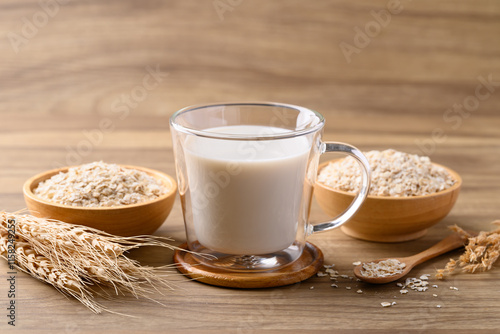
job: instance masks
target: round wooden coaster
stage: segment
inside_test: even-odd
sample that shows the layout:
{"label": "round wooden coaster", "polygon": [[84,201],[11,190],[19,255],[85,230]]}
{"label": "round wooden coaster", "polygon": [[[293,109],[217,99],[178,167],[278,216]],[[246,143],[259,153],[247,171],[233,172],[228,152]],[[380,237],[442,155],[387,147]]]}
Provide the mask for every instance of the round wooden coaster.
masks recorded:
{"label": "round wooden coaster", "polygon": [[[182,273],[200,282],[212,285],[235,288],[263,288],[283,286],[303,281],[317,273],[323,264],[323,255],[320,249],[311,243],[307,242],[302,255],[295,261],[291,264],[282,268],[273,271],[248,273],[228,271],[207,266],[201,263],[190,253],[180,250],[176,250],[174,254],[174,261],[177,265],[177,269]],[[187,249],[187,244],[182,244],[181,248]]]}

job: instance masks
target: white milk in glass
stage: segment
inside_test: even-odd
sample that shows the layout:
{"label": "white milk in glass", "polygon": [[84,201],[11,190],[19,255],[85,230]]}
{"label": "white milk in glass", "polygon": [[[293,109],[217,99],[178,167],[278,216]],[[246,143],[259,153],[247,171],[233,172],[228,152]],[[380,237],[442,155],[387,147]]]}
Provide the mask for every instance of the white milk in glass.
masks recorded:
{"label": "white milk in glass", "polygon": [[[185,155],[187,170],[187,178],[192,204],[194,228],[199,243],[205,247],[223,253],[239,255],[257,255],[275,252],[285,249],[293,243],[296,237],[301,201],[310,146],[308,139],[304,136],[293,138],[255,141],[216,139],[190,136],[186,142]],[[213,128],[205,131],[242,135],[282,134],[291,131],[280,128],[242,125]]]}

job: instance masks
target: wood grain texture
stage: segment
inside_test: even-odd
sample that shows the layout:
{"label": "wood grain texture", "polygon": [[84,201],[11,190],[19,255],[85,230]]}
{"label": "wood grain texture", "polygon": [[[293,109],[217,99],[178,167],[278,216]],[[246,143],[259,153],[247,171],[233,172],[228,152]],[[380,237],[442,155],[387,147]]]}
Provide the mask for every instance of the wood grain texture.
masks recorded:
{"label": "wood grain texture", "polygon": [[[12,34],[23,36],[23,27],[43,10],[38,1],[5,0],[0,3],[0,183],[0,209],[15,211],[25,207],[21,186],[30,177],[45,170],[96,160],[148,167],[175,175],[168,117],[179,108],[193,104],[240,100],[267,100],[301,105],[322,112],[327,120],[324,139],[350,143],[363,150],[394,148],[406,152],[430,155],[432,160],[458,171],[464,182],[454,210],[423,238],[400,244],[371,243],[352,239],[338,230],[313,236],[309,240],[322,250],[327,264],[334,263],[341,273],[351,275],[354,261],[416,254],[448,235],[447,225],[456,224],[471,230],[491,230],[490,221],[500,218],[500,85],[500,2],[492,0],[464,1],[400,1],[404,8],[347,62],[339,46],[343,42],[354,45],[355,28],[364,29],[374,18],[370,12],[386,8],[388,0],[348,0],[286,1],[247,0],[225,12],[221,20],[211,0],[148,0],[72,1],[60,6],[58,12],[19,45],[17,54],[11,42]],[[401,295],[396,285],[372,286],[342,278],[335,290],[327,277],[317,277],[286,287],[251,290],[238,290],[213,287],[176,276],[179,288],[156,297],[166,306],[126,297],[105,304],[116,311],[136,315],[133,319],[110,314],[94,315],[74,300],[68,300],[52,288],[20,273],[16,279],[17,331],[29,333],[163,332],[232,333],[331,332],[335,330],[405,331],[448,330],[468,332],[481,329],[493,331],[500,328],[500,271],[495,269],[488,273],[455,275],[430,292]],[[182,214],[178,198],[168,220],[155,234],[173,236],[179,245],[185,241]],[[130,255],[147,265],[171,264],[173,253],[155,249],[134,250]],[[449,257],[458,257],[460,250],[431,260],[413,269],[412,278],[444,266]],[[8,303],[6,280],[8,267],[0,262],[0,310]],[[327,217],[313,201],[312,222],[324,221]],[[14,329],[6,324],[5,311],[0,311],[0,332]],[[380,301],[398,301],[392,308],[381,308]],[[475,91],[484,80],[493,82]],[[458,105],[469,103],[467,109]]]}

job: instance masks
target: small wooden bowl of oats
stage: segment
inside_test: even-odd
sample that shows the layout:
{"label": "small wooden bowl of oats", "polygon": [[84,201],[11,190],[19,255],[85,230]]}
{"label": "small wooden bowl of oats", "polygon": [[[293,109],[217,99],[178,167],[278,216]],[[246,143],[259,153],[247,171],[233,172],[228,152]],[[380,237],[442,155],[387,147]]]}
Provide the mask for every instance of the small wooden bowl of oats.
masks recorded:
{"label": "small wooden bowl of oats", "polygon": [[[430,162],[430,158],[417,156],[391,150],[381,152],[373,151],[365,153],[372,168],[372,184],[369,194],[358,212],[347,222],[341,226],[341,230],[349,236],[360,239],[379,242],[402,242],[416,239],[426,234],[428,229],[446,217],[453,207],[458,197],[462,182],[461,177],[454,171],[444,166]],[[324,163],[319,166],[318,179],[314,187],[314,194],[318,203],[325,213],[332,216],[336,216],[342,213],[349,205],[355,196],[357,174],[354,163],[341,159]],[[392,166],[386,162],[394,155],[403,163]]]}
{"label": "small wooden bowl of oats", "polygon": [[154,233],[164,223],[172,208],[176,197],[177,185],[174,179],[170,176],[161,172],[143,167],[109,164],[100,162],[72,167],[68,167],[46,171],[31,178],[26,181],[23,188],[24,196],[27,206],[31,214],[39,217],[58,220],[74,224],[83,225],[98,229],[114,235],[127,236],[134,236]]}

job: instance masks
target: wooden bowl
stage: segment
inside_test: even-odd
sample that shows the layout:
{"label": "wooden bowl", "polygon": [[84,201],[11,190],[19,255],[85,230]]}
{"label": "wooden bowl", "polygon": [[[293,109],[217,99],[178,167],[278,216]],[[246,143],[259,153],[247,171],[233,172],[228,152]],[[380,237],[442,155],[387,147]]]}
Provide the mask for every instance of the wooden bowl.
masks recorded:
{"label": "wooden bowl", "polygon": [[[441,165],[435,164],[446,169],[457,182],[448,189],[433,194],[409,197],[402,197],[368,196],[357,213],[347,222],[341,226],[342,231],[349,236],[365,240],[381,242],[400,242],[416,239],[426,234],[428,228],[442,220],[452,209],[458,197],[462,181],[460,176],[454,171]],[[317,181],[314,188],[315,198],[320,206],[328,215],[337,216],[345,210],[354,198],[354,194],[333,189]],[[326,166],[329,162],[319,165],[319,170]]]}
{"label": "wooden bowl", "polygon": [[109,207],[78,207],[58,204],[43,199],[35,195],[33,191],[39,183],[46,180],[60,172],[67,172],[70,167],[61,168],[41,173],[31,178],[26,181],[23,188],[24,196],[27,206],[31,214],[37,217],[55,219],[69,223],[83,225],[98,229],[115,235],[126,236],[135,236],[139,235],[150,234],[157,230],[165,221],[171,210],[176,197],[177,185],[174,179],[168,175],[151,169],[140,167],[123,165],[122,167],[142,171],[159,180],[169,189],[168,193],[161,196],[154,200],[142,203],[121,206]]}

